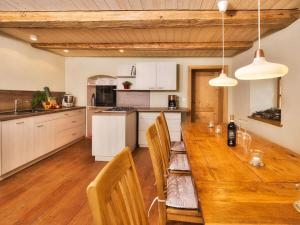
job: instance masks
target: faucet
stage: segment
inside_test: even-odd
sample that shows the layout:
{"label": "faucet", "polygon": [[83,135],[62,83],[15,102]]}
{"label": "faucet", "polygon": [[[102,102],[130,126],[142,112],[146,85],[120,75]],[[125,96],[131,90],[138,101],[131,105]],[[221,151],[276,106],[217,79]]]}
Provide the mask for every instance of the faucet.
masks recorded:
{"label": "faucet", "polygon": [[18,111],[18,105],[19,101],[20,100],[16,99],[14,101],[14,112],[17,113]]}

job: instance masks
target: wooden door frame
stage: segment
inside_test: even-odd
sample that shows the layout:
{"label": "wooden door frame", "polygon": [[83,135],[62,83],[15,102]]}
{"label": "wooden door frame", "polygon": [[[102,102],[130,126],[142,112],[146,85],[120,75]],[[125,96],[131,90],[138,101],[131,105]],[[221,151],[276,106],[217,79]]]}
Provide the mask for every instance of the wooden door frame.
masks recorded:
{"label": "wooden door frame", "polygon": [[[191,65],[189,66],[188,67],[188,79],[187,98],[188,108],[190,112],[189,119],[190,120],[191,120],[192,104],[192,82],[193,70],[202,70],[206,71],[213,70],[222,70],[222,65]],[[223,101],[223,108],[219,107],[219,111],[221,108],[223,112],[222,111],[223,116],[222,118],[224,123],[228,122],[228,88],[224,88],[222,89]],[[224,68],[226,74],[228,74],[228,65],[225,65]]]}

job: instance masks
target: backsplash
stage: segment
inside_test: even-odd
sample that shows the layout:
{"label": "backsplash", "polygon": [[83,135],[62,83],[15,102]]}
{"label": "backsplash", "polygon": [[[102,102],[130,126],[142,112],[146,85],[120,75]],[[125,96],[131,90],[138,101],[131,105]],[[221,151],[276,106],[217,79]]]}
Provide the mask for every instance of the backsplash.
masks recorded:
{"label": "backsplash", "polygon": [[[32,96],[35,91],[12,90],[11,90],[0,90],[0,111],[9,111],[14,109],[14,103],[15,99],[16,99],[20,100],[20,104],[18,106],[19,109],[29,109],[31,108],[31,104]],[[64,92],[53,92],[51,91],[52,96],[57,98],[58,103],[61,104],[62,98],[64,94]]]}
{"label": "backsplash", "polygon": [[137,107],[150,107],[150,92],[132,91],[117,91],[117,106],[123,106],[128,107],[126,106]]}

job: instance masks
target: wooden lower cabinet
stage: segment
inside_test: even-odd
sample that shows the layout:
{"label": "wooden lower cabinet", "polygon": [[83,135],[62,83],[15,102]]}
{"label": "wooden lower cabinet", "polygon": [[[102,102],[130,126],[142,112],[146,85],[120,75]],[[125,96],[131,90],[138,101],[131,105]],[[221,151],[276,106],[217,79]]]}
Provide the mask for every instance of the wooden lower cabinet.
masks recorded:
{"label": "wooden lower cabinet", "polygon": [[34,124],[33,131],[34,142],[33,146],[34,152],[33,156],[31,160],[46,154],[55,149],[55,140],[54,125],[53,121],[47,121],[40,123]]}
{"label": "wooden lower cabinet", "polygon": [[1,152],[0,175],[3,175],[16,169],[51,152],[68,144],[85,135],[85,109],[78,109],[80,110],[69,111],[66,113],[57,113],[20,119],[5,121],[2,122],[0,135],[2,140],[1,147]]}
{"label": "wooden lower cabinet", "polygon": [[21,119],[2,122],[2,175],[18,167],[23,165],[28,162],[32,159],[34,154],[33,145],[33,134],[32,136],[33,118],[24,118],[26,119]]}
{"label": "wooden lower cabinet", "polygon": [[85,129],[83,123],[82,125],[67,129],[61,131],[55,134],[55,148],[58,148],[71,142],[83,136],[84,136],[84,131]]}

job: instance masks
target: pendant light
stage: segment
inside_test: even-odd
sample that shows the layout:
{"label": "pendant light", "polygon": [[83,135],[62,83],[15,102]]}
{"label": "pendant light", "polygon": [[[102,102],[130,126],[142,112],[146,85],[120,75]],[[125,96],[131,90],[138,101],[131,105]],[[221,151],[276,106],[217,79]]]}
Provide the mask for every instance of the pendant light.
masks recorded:
{"label": "pendant light", "polygon": [[226,12],[228,4],[228,1],[226,0],[221,0],[218,2],[218,6],[219,10],[222,14],[222,70],[219,76],[210,80],[209,81],[209,85],[214,86],[226,87],[231,86],[236,86],[238,82],[236,81],[238,80],[228,77],[226,73],[225,74],[224,63],[224,22],[224,13]]}
{"label": "pendant light", "polygon": [[253,62],[252,63],[248,65],[238,69],[235,73],[235,77],[241,80],[254,80],[267,79],[281,77],[287,74],[288,72],[288,67],[282,64],[273,63],[269,62],[265,59],[264,52],[261,48],[261,42],[260,38],[261,34],[260,21],[260,12],[261,14],[260,5],[260,0],[258,0],[258,50],[256,50]]}

